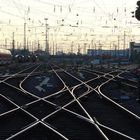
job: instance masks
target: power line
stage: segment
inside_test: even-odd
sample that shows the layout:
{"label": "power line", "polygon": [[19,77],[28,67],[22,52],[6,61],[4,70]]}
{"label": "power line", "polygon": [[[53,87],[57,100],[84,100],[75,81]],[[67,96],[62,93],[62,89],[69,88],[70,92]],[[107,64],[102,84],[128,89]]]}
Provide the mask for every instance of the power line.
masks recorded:
{"label": "power line", "polygon": [[16,0],[12,0],[12,1],[14,4],[19,13],[20,13],[21,17],[23,16],[24,17],[21,11],[21,10],[17,5],[15,1]]}
{"label": "power line", "polygon": [[18,18],[22,19],[24,18],[16,14],[14,14],[10,12],[5,11],[0,9],[0,12],[5,13],[5,14],[13,16]]}

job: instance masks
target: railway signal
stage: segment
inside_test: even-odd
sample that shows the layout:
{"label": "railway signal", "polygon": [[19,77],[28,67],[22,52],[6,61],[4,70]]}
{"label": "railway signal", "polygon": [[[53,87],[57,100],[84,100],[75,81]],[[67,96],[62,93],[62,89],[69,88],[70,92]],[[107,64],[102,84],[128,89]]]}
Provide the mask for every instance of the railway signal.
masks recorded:
{"label": "railway signal", "polygon": [[135,16],[137,20],[140,20],[140,1],[137,1],[137,6],[138,6],[135,12]]}

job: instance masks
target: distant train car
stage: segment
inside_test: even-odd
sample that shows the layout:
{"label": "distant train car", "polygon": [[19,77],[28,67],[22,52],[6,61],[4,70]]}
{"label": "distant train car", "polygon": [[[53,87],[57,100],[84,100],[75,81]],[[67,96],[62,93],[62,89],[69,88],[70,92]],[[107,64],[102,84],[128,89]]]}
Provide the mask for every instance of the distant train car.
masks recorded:
{"label": "distant train car", "polygon": [[0,65],[10,64],[12,59],[12,56],[10,51],[6,49],[0,49]]}
{"label": "distant train car", "polygon": [[25,57],[24,55],[24,62],[30,62],[30,55],[26,55]]}
{"label": "distant train car", "polygon": [[24,61],[24,56],[22,55],[16,55],[15,57],[15,61],[18,63],[23,63]]}
{"label": "distant train car", "polygon": [[36,62],[37,60],[37,56],[35,55],[26,55],[26,56],[18,54],[18,55],[15,56],[15,60],[17,63],[21,63],[32,62]]}
{"label": "distant train car", "polygon": [[33,54],[34,55],[30,55],[30,60],[31,62],[35,62],[39,59],[38,58],[37,56]]}

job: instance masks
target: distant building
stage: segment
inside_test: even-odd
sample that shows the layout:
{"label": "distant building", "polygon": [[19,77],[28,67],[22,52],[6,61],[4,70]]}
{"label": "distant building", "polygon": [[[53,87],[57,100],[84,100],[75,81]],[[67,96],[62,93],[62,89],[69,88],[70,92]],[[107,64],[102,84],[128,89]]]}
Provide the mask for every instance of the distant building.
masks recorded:
{"label": "distant building", "polygon": [[109,54],[108,55],[111,53],[107,50],[103,50],[99,49],[99,50],[92,49],[88,49],[87,51],[87,55],[90,56],[102,56],[100,55],[107,54],[105,55]]}
{"label": "distant building", "polygon": [[125,50],[99,50],[101,49],[97,50],[93,49],[88,49],[87,51],[87,55],[90,56],[98,57],[97,56],[99,57],[102,56],[106,58],[113,57],[122,58],[123,57],[127,57],[128,55],[128,50],[127,49]]}
{"label": "distant building", "polygon": [[140,43],[130,42],[129,51],[129,57],[131,61],[136,62],[140,61]]}

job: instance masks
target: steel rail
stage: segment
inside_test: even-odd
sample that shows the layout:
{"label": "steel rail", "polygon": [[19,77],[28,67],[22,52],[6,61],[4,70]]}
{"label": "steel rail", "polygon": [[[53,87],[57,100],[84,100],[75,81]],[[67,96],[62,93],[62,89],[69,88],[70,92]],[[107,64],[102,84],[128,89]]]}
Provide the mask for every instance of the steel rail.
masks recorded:
{"label": "steel rail", "polygon": [[[113,76],[114,75],[108,74],[110,73],[106,73],[103,75],[99,77],[103,77],[109,80],[111,78],[105,77],[108,75],[112,77],[113,78],[112,81],[116,81]],[[137,89],[137,87],[133,85],[129,84],[125,82],[122,82],[124,85]],[[83,70],[89,73],[93,73],[90,71],[89,71]],[[115,76],[118,77],[118,76],[119,75]],[[85,83],[87,83],[86,81]],[[92,82],[92,79],[91,80]]]}
{"label": "steel rail", "polygon": [[[48,117],[49,117],[55,113],[58,112],[58,110],[54,112],[51,114],[48,115]],[[65,106],[61,107],[59,110],[61,110],[63,108],[65,110],[69,111],[68,110],[64,108]],[[77,115],[77,113],[70,111],[71,113],[73,113]],[[80,117],[84,117],[79,114],[78,114]],[[44,119],[41,120],[44,121],[44,119],[46,119],[46,117]],[[78,97],[81,98],[82,96]],[[125,135],[121,133],[122,135]],[[120,132],[119,133],[116,131],[119,134]],[[85,94],[86,95],[86,94]],[[84,96],[84,95],[83,96]],[[67,106],[67,105],[66,105]],[[87,119],[87,118],[86,118]],[[111,129],[111,128],[110,129]],[[113,129],[112,129],[113,130]]]}
{"label": "steel rail", "polygon": [[[66,86],[68,90],[71,94],[76,102],[78,103],[81,108],[93,123],[94,121],[87,111],[81,104],[79,101],[80,100],[76,100],[78,99],[74,96],[73,92],[71,92],[65,83],[58,74],[54,69],[54,71],[60,79]],[[97,129],[106,140],[108,140],[107,136],[106,136],[102,130],[97,126],[99,125],[95,125],[95,126]],[[83,81],[83,83],[84,83],[84,82]]]}
{"label": "steel rail", "polygon": [[126,112],[130,114],[137,119],[140,120],[140,117],[138,116],[134,113],[130,111],[124,107],[114,101],[102,93],[101,88],[103,86],[109,82],[110,81],[114,79],[115,77],[114,75],[114,77],[103,83],[98,87],[98,91],[101,95],[102,96],[106,99],[110,101],[110,102],[114,104],[125,111]]}
{"label": "steel rail", "polygon": [[[70,73],[70,75],[71,75],[71,74]],[[73,75],[73,77],[74,77],[74,76]],[[110,80],[111,80],[111,79],[110,78]],[[106,82],[105,81],[105,83],[106,83]]]}
{"label": "steel rail", "polygon": [[2,80],[0,80],[0,84],[1,83],[17,75],[27,70],[32,68],[33,67],[35,66],[30,66],[30,67],[16,73],[11,75],[11,76],[8,77]]}
{"label": "steel rail", "polygon": [[[35,119],[35,122],[33,122],[33,123],[28,125],[28,127],[25,127],[25,128],[14,135],[13,135],[6,139],[11,139],[20,134],[27,130],[29,128],[33,127],[34,125],[34,123],[38,122],[38,123],[42,123],[43,124],[54,132],[56,133],[63,138],[63,139],[68,140],[65,136],[60,133],[49,126],[45,124],[45,123],[41,121],[36,117],[24,109],[23,106],[20,106],[16,104],[10,100],[10,102],[14,104],[17,108],[16,110],[21,109],[19,110],[21,110],[28,115]],[[32,96],[37,97],[32,94],[28,92],[26,92],[23,88],[24,93],[26,93]],[[31,75],[31,73],[33,73],[38,67],[34,69],[29,75]],[[15,111],[15,110],[11,110],[13,111],[9,111],[9,113]],[[2,116],[8,114],[8,113],[4,113],[6,114],[0,115]],[[7,97],[4,98],[9,99]],[[29,77],[28,75],[27,77]],[[13,85],[12,87],[14,87]]]}
{"label": "steel rail", "polygon": [[[79,114],[75,112],[65,108],[66,107],[74,101],[75,100],[72,101],[65,105],[61,107],[61,105],[59,109],[53,112],[42,119],[42,121],[46,120],[47,119],[58,112],[62,110],[62,109],[74,115],[80,119],[81,119],[88,122],[89,123],[91,123],[93,125],[97,125],[99,127],[103,127],[110,131],[112,131],[112,132],[122,136],[131,140],[133,140],[135,139],[127,135],[123,134],[123,133],[111,128],[100,123],[99,123],[95,117],[94,118],[95,121],[94,122],[89,119],[90,118],[84,117],[84,116]],[[85,96],[86,95],[91,93],[92,92],[88,93],[85,93],[87,94],[80,96],[82,97],[78,97],[79,99]],[[55,106],[58,105],[53,103],[52,103],[48,101],[47,102]]]}

